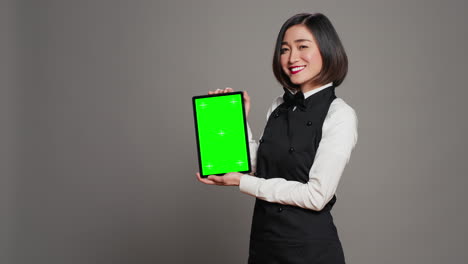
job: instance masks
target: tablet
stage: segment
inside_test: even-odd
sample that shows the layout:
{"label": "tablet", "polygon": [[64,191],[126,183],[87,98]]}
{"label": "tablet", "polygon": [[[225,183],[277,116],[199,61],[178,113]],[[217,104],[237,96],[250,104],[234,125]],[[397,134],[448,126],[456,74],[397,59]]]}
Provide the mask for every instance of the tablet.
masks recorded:
{"label": "tablet", "polygon": [[199,166],[201,178],[210,175],[222,175],[229,172],[234,172],[247,173],[251,171],[250,157],[245,110],[242,91],[218,94],[195,96],[192,97]]}

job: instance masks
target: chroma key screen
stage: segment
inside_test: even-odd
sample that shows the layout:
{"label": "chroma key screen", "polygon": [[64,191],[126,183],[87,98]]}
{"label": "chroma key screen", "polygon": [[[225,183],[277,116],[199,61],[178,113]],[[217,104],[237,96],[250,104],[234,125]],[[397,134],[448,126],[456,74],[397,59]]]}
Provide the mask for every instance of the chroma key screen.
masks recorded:
{"label": "chroma key screen", "polygon": [[213,174],[224,174],[230,172],[250,172],[248,139],[245,124],[242,92],[234,92],[232,93],[220,94],[204,96],[193,96],[193,102],[195,123],[197,136],[197,142],[199,154],[199,158],[200,174],[205,177]]}

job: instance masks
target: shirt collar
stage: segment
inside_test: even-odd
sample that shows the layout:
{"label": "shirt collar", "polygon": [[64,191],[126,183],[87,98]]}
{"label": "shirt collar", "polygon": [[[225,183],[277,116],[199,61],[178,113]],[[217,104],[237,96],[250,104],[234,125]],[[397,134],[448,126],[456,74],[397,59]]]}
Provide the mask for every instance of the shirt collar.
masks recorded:
{"label": "shirt collar", "polygon": [[[314,94],[324,89],[333,85],[333,82],[329,82],[331,83],[328,83],[324,85],[317,88],[313,89],[312,90],[305,93],[304,94],[304,99],[305,99]],[[294,94],[296,93],[287,88],[292,94]]]}

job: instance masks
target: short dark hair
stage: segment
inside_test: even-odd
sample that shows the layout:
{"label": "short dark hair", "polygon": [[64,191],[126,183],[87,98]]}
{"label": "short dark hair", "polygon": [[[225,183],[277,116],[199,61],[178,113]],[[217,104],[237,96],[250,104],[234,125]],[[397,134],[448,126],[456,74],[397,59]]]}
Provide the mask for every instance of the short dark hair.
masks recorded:
{"label": "short dark hair", "polygon": [[330,21],[326,16],[320,13],[301,13],[293,16],[284,23],[278,35],[275,47],[272,66],[275,77],[281,85],[292,90],[298,90],[299,86],[292,83],[289,78],[282,69],[280,60],[282,43],[285,33],[292,26],[300,24],[305,25],[314,37],[322,58],[322,69],[313,79],[314,82],[321,85],[332,82],[335,87],[339,86],[346,77],[348,69],[348,61],[346,53],[337,33]]}

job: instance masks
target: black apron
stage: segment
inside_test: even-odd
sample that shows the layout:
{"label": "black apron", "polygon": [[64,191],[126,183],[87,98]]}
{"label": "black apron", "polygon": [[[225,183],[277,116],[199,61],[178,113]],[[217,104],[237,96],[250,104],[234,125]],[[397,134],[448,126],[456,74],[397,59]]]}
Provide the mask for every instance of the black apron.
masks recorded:
{"label": "black apron", "polygon": [[[330,212],[336,200],[335,195],[322,210],[316,211],[299,207],[268,202],[257,198],[255,204],[251,229],[248,264],[298,264],[303,263],[340,264],[345,263],[342,247]],[[309,182],[309,174],[322,134],[322,125],[332,102],[335,98],[335,86],[330,86],[304,99],[305,107],[294,111],[284,103],[278,106],[271,114],[268,120],[258,148],[256,177],[264,178],[283,178],[304,183]]]}

